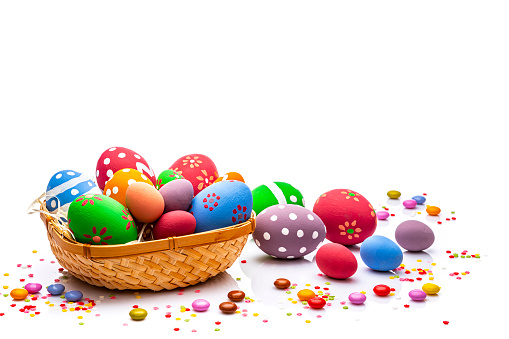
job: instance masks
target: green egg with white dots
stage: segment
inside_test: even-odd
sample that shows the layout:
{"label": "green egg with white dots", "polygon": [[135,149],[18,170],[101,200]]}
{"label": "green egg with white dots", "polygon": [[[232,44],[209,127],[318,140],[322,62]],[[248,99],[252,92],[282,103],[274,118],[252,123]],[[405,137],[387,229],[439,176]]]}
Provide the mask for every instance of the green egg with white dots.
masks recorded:
{"label": "green egg with white dots", "polygon": [[281,204],[293,204],[305,207],[304,197],[299,190],[290,184],[283,182],[273,182],[261,185],[252,190],[253,202],[253,209],[257,215],[270,206]]}
{"label": "green egg with white dots", "polygon": [[145,309],[141,308],[133,308],[129,313],[130,317],[134,320],[141,321],[139,320],[144,320],[148,314],[148,313]]}

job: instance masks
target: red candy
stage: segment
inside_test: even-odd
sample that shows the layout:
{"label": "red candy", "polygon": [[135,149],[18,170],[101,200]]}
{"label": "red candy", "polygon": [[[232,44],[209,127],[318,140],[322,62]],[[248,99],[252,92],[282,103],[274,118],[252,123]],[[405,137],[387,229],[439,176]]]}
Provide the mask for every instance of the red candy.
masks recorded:
{"label": "red candy", "polygon": [[312,308],[316,309],[320,309],[324,307],[326,305],[326,301],[323,298],[319,297],[316,297],[312,298],[307,301],[309,306]]}
{"label": "red candy", "polygon": [[380,284],[381,285],[376,285],[373,289],[373,291],[376,295],[381,296],[386,296],[390,294],[391,290],[391,288],[390,287],[386,285]]}

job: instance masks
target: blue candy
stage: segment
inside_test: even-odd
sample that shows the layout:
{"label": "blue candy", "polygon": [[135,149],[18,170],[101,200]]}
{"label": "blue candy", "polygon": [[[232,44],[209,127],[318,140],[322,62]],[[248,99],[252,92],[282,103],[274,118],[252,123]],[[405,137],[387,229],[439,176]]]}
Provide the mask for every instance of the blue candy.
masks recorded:
{"label": "blue candy", "polygon": [[65,289],[64,285],[60,284],[54,284],[47,286],[47,291],[52,295],[61,295]]}
{"label": "blue candy", "polygon": [[67,301],[74,302],[80,301],[83,297],[83,293],[79,291],[75,290],[72,290],[65,293],[65,298]]}
{"label": "blue candy", "polygon": [[394,242],[388,238],[378,235],[374,235],[365,239],[362,243],[360,249],[360,254],[361,258],[366,265],[372,269],[378,271],[386,271],[393,270],[400,266],[403,260],[403,253],[399,246]]}
{"label": "blue candy", "polygon": [[417,202],[417,204],[424,204],[426,200],[427,199],[423,196],[418,196],[420,195],[416,196],[415,196],[411,198]]}

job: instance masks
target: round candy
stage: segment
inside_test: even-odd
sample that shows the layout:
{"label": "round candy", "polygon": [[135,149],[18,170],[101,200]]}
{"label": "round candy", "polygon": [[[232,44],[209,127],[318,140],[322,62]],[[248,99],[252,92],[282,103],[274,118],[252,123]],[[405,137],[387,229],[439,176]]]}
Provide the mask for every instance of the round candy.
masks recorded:
{"label": "round candy", "polygon": [[105,183],[104,190],[104,195],[108,196],[112,198],[120,203],[126,207],[126,193],[127,189],[132,183],[137,182],[143,182],[153,186],[151,180],[145,175],[139,171],[131,168],[124,168],[114,173],[112,178]]}
{"label": "round candy", "polygon": [[10,296],[15,300],[23,300],[27,297],[29,292],[25,289],[21,288],[16,288],[12,290],[11,289]]}
{"label": "round candy", "polygon": [[350,302],[357,305],[362,304],[366,301],[366,295],[362,293],[358,292],[353,292],[348,297]]}
{"label": "round candy", "polygon": [[238,302],[243,301],[245,297],[245,293],[243,291],[239,290],[233,290],[229,292],[227,296],[231,301]]}
{"label": "round candy", "polygon": [[282,182],[271,182],[257,187],[252,191],[253,197],[253,209],[257,215],[267,208],[279,204],[295,204],[304,207],[305,205],[304,199],[300,191],[288,183]]}
{"label": "round candy", "polygon": [[365,240],[361,245],[360,250],[360,254],[361,258],[366,265],[372,269],[378,271],[386,271],[393,270],[400,266],[403,260],[403,254],[398,245],[391,240],[381,235],[373,235]]}
{"label": "round candy", "polygon": [[58,284],[54,284],[47,286],[47,291],[52,295],[60,295],[64,292],[65,288],[65,286],[57,283]]}
{"label": "round candy", "polygon": [[412,209],[416,207],[417,203],[415,200],[411,199],[407,200],[405,200],[403,201],[403,205],[405,208]]}
{"label": "round candy", "polygon": [[381,296],[386,296],[390,294],[391,293],[391,289],[389,286],[382,284],[378,285],[376,285],[373,289],[373,291],[376,295]]}
{"label": "round candy", "polygon": [[300,290],[297,294],[297,297],[302,301],[306,301],[310,299],[316,297],[315,292],[309,289],[302,289],[304,290]]}
{"label": "round candy", "polygon": [[431,283],[427,283],[422,286],[422,290],[427,294],[430,295],[434,295],[438,293],[440,291],[441,287],[435,284]]}
{"label": "round candy", "polygon": [[375,232],[377,221],[375,212],[372,206],[367,199],[358,193],[347,189],[335,189],[327,192],[321,195],[314,204],[313,210],[321,219],[327,228],[326,238],[332,242],[344,245],[351,245],[361,243]]}
{"label": "round candy", "polygon": [[263,210],[256,218],[256,227],[252,235],[256,245],[264,252],[274,257],[284,259],[292,259],[302,257],[315,250],[324,239],[326,235],[325,227],[322,221],[315,213],[299,205],[276,205]]}
{"label": "round candy", "polygon": [[234,180],[238,181],[245,182],[243,176],[236,172],[229,172],[225,174],[225,175],[218,178],[217,178],[215,182],[230,180]]}
{"label": "round candy", "polygon": [[339,279],[345,279],[351,277],[356,272],[358,265],[357,260],[351,251],[343,245],[334,243],[329,243],[320,247],[316,253],[315,260],[318,267],[323,273],[332,278]]}
{"label": "round candy", "polygon": [[414,289],[409,292],[409,296],[412,300],[417,301],[421,301],[425,299],[427,295],[423,290],[418,289]]}
{"label": "round candy", "polygon": [[170,168],[181,175],[192,183],[195,197],[200,191],[213,184],[218,177],[218,174],[216,166],[210,158],[202,154],[191,154],[179,158]]}
{"label": "round candy", "polygon": [[65,295],[64,294],[66,300],[72,302],[76,302],[80,301],[83,297],[83,293],[77,290],[73,290],[66,292]]}
{"label": "round candy", "polygon": [[186,235],[194,233],[196,226],[196,220],[193,215],[185,211],[176,210],[169,212],[165,213],[158,219],[154,225],[153,230],[153,236],[155,240],[163,239],[171,237]]}
{"label": "round candy", "polygon": [[431,228],[422,222],[415,220],[408,220],[401,223],[396,229],[395,234],[395,238],[398,244],[405,249],[409,251],[422,251],[430,247],[434,242],[435,238],[434,233]]}
{"label": "round candy", "polygon": [[24,287],[30,294],[34,294],[39,292],[42,288],[42,285],[38,283],[29,283],[24,286]]}
{"label": "round candy", "polygon": [[192,303],[192,307],[195,311],[202,312],[206,311],[210,307],[210,303],[207,300],[203,299],[197,299]]}
{"label": "round candy", "polygon": [[238,307],[237,306],[234,302],[224,302],[219,305],[219,309],[224,313],[228,314],[232,314],[235,313]]}
{"label": "round candy", "polygon": [[160,188],[159,192],[162,196],[164,201],[164,213],[177,210],[187,211],[191,205],[194,195],[194,191],[193,186],[189,180],[183,179],[178,180],[174,180],[169,182]]}
{"label": "round candy", "polygon": [[156,178],[154,172],[143,157],[132,150],[122,147],[112,147],[102,153],[96,165],[96,176],[97,184],[101,190],[103,190],[107,181],[118,171],[125,168],[130,168],[135,169],[147,176],[154,186],[156,183]]}
{"label": "round candy", "polygon": [[417,204],[424,204],[426,200],[427,199],[423,196],[418,195],[411,198],[417,202]]}
{"label": "round candy", "polygon": [[385,211],[379,211],[377,212],[376,213],[377,219],[380,220],[386,220],[389,216],[390,215],[389,212]]}
{"label": "round candy", "polygon": [[399,191],[395,190],[391,190],[387,192],[387,196],[392,199],[398,199],[401,195],[401,193]]}
{"label": "round candy", "polygon": [[279,289],[285,289],[289,288],[291,284],[290,280],[283,278],[279,278],[274,281],[274,286]]}
{"label": "round candy", "polygon": [[310,307],[314,309],[319,309],[323,308],[326,304],[326,300],[321,297],[313,297],[315,298],[308,299],[307,302]]}
{"label": "round candy", "polygon": [[151,223],[158,219],[164,213],[164,200],[161,194],[154,186],[141,182],[134,182],[126,189],[126,204],[128,209],[136,219],[144,223]]}
{"label": "round candy", "polygon": [[440,214],[441,210],[439,207],[427,205],[426,210],[427,213],[431,216],[438,216]]}
{"label": "round candy", "polygon": [[141,308],[133,308],[129,313],[130,317],[134,320],[138,320],[137,321],[145,319],[148,313],[145,309]]}
{"label": "round candy", "polygon": [[177,179],[184,179],[184,177],[180,174],[172,169],[162,171],[157,178],[156,185],[156,189],[160,190],[162,187],[168,183]]}

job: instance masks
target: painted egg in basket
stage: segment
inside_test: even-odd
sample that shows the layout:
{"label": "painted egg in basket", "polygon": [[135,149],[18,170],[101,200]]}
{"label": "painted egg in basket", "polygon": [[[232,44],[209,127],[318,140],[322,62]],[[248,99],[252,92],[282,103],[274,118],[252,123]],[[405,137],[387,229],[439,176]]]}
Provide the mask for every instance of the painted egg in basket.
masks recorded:
{"label": "painted egg in basket", "polygon": [[77,242],[88,243],[94,245],[105,245],[124,244],[133,241],[137,239],[137,229],[133,218],[126,208],[114,199],[104,195],[87,194],[78,197],[70,204],[68,215],[69,227]]}
{"label": "painted egg in basket", "polygon": [[170,168],[180,174],[186,179],[190,181],[193,185],[195,197],[200,191],[213,184],[218,177],[218,172],[215,164],[210,158],[202,154],[191,154],[179,158]]}
{"label": "painted egg in basket", "polygon": [[233,225],[247,221],[251,215],[253,202],[251,191],[245,183],[231,180],[233,181],[223,181],[215,183],[201,191],[194,198],[189,212],[193,214],[196,220],[196,228],[195,233],[204,232]]}
{"label": "painted egg in basket", "polygon": [[114,173],[113,177],[107,181],[104,187],[104,194],[110,197],[127,207],[126,200],[126,192],[128,188],[132,183],[137,182],[143,182],[149,184],[153,187],[152,183],[148,177],[137,170],[130,168],[124,168]]}

